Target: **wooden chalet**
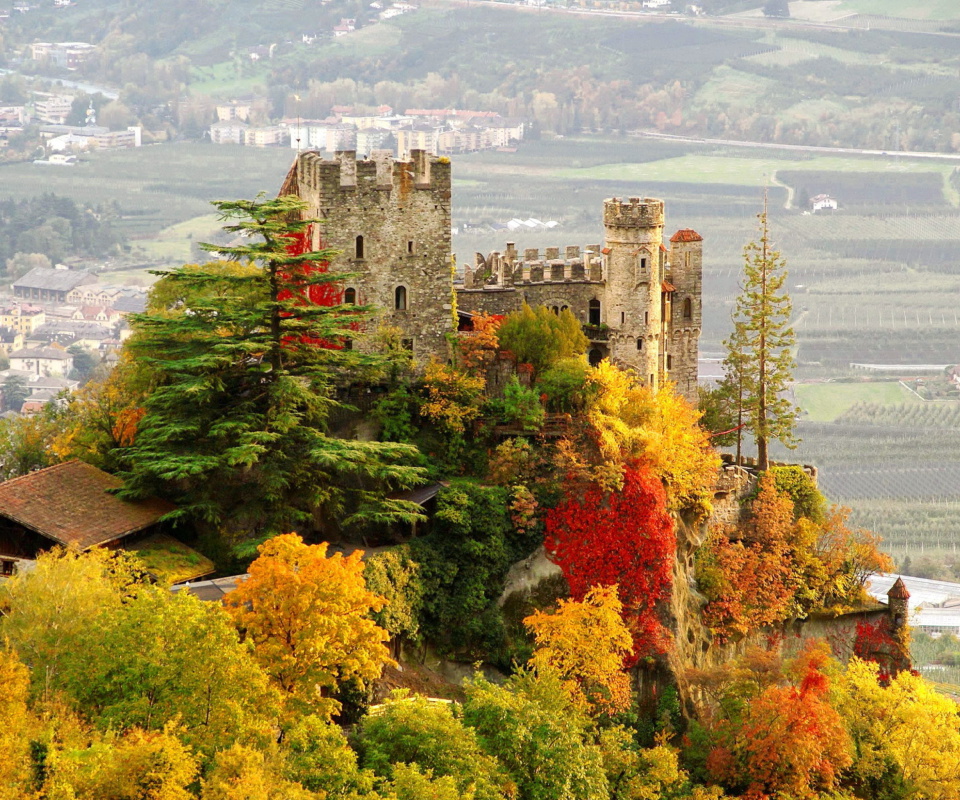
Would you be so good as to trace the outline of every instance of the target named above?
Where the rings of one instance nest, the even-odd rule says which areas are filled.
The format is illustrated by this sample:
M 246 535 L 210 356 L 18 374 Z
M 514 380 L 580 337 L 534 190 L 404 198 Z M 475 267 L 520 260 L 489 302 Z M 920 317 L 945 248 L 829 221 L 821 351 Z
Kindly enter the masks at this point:
M 174 509 L 173 505 L 157 498 L 134 502 L 123 500 L 112 493 L 123 485 L 120 479 L 79 460 L 73 460 L 0 483 L 0 561 L 33 560 L 39 553 L 59 545 L 85 550 L 98 546 L 114 548 L 159 531 L 160 519 Z

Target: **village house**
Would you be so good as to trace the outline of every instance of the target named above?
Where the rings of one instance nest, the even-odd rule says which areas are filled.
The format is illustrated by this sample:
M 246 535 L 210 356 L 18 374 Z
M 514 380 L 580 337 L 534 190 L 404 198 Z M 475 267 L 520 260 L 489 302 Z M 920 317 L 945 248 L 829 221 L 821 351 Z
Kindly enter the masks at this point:
M 12 327 L 2 326 L 0 329 L 0 351 L 9 356 L 11 353 L 23 349 L 24 339 L 24 335 L 19 331 Z
M 175 509 L 171 503 L 155 498 L 138 502 L 123 501 L 113 493 L 123 485 L 121 480 L 79 460 L 73 460 L 0 483 L 0 558 L 34 560 L 38 554 L 57 545 L 85 550 L 98 546 L 114 548 L 132 537 L 158 531 L 162 517 Z
M 0 326 L 13 328 L 26 336 L 32 334 L 34 330 L 46 321 L 46 312 L 42 307 L 24 304 L 10 306 L 0 311 Z
M 55 376 L 66 377 L 73 370 L 73 356 L 64 349 L 56 347 L 39 347 L 37 348 L 29 348 L 13 351 L 9 356 L 11 369 L 19 370 L 36 375 Z

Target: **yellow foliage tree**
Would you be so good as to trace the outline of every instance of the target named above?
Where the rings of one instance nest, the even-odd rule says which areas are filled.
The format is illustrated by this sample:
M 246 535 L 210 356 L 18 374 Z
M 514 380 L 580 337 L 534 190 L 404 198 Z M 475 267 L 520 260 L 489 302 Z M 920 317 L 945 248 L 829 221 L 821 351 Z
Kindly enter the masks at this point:
M 436 361 L 430 361 L 425 370 L 423 385 L 426 396 L 420 407 L 421 414 L 435 423 L 442 430 L 453 435 L 461 435 L 465 432 L 467 424 L 479 416 L 483 399 L 482 394 L 486 384 L 482 378 L 474 377 Z
M 958 800 L 960 796 L 960 712 L 955 701 L 937 692 L 932 684 L 909 672 L 901 672 L 885 686 L 881 685 L 878 664 L 854 658 L 850 663 L 845 674 L 838 681 L 838 708 L 855 743 L 856 760 L 852 768 L 859 781 L 875 785 L 892 780 L 911 789 L 909 796 L 923 800 Z M 891 760 L 894 768 L 891 776 Z
M 627 709 L 631 700 L 629 679 L 623 668 L 625 659 L 633 652 L 633 638 L 622 617 L 623 607 L 615 586 L 595 586 L 587 592 L 583 601 L 561 600 L 557 611 L 552 614 L 539 611 L 523 620 L 534 636 L 537 647 L 530 662 L 538 671 L 553 670 L 559 675 L 566 690 L 575 704 L 594 713 L 614 713 Z
M 95 625 L 95 621 L 106 610 L 118 607 L 137 575 L 139 562 L 125 554 L 99 549 L 81 553 L 56 547 L 39 557 L 33 570 L 17 574 L 0 586 L 0 608 L 5 609 L 0 621 L 0 633 L 13 647 L 31 670 L 34 683 L 39 686 L 51 686 L 67 650 L 76 645 L 83 633 Z
M 670 510 L 695 509 L 706 515 L 710 509 L 710 499 L 719 466 L 719 457 L 710 445 L 709 436 L 698 424 L 700 413 L 667 384 L 655 393 L 641 384 L 635 373 L 618 368 L 608 361 L 602 361 L 590 377 L 594 390 L 594 398 L 588 410 L 588 418 L 604 463 L 619 465 L 643 459 L 665 483 Z
M 29 686 L 29 672 L 12 651 L 0 649 L 0 718 L 4 722 L 0 728 L 0 800 L 17 800 L 25 796 L 25 784 L 29 775 L 29 755 L 27 731 L 29 719 L 27 704 L 27 697 Z
M 41 796 L 49 800 L 194 800 L 194 795 L 186 788 L 197 778 L 197 764 L 190 751 L 178 738 L 173 729 L 151 732 L 133 729 L 120 739 L 114 739 L 112 735 L 84 750 L 55 752 L 48 761 L 48 771 Z
M 292 711 L 306 711 L 330 718 L 340 707 L 330 695 L 346 679 L 370 680 L 377 678 L 390 659 L 385 644 L 389 634 L 374 623 L 369 614 L 382 608 L 385 601 L 365 588 L 360 550 L 345 557 L 338 553 L 327 558 L 327 544 L 306 545 L 296 533 L 272 538 L 258 548 L 259 557 L 249 566 L 249 577 L 225 597 L 223 603 L 254 648 L 258 660 L 285 696 Z
M 322 793 L 318 795 L 303 788 L 300 784 L 278 777 L 275 769 L 263 752 L 239 744 L 235 744 L 217 754 L 213 768 L 202 783 L 201 800 L 315 800 L 328 796 Z

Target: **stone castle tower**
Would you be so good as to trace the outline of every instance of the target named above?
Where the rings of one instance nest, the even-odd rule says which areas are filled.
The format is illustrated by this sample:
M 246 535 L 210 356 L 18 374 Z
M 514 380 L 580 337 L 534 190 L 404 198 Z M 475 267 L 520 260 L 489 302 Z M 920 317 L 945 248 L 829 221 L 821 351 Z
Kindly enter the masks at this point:
M 615 362 L 633 368 L 649 386 L 656 388 L 668 377 L 685 396 L 696 398 L 698 343 L 701 321 L 702 238 L 692 230 L 678 231 L 671 239 L 669 252 L 663 242 L 664 202 L 653 198 L 621 200 L 614 198 L 604 201 L 603 216 L 605 243 L 603 249 L 604 307 L 603 321 L 609 329 L 609 357 Z
M 389 153 L 374 153 L 369 160 L 356 161 L 355 152 L 342 152 L 327 160 L 315 152 L 300 153 L 286 178 L 280 194 L 295 194 L 308 203 L 307 215 L 324 220 L 314 233 L 313 247 L 329 247 L 341 252 L 331 263 L 332 270 L 356 274 L 345 286 L 344 301 L 381 308 L 380 323 L 397 327 L 419 362 L 447 357 L 446 335 L 453 330 L 453 294 L 460 312 L 510 313 L 526 303 L 571 310 L 583 324 L 591 344 L 588 357 L 595 363 L 605 357 L 635 370 L 644 382 L 656 388 L 669 378 L 681 394 L 696 403 L 698 346 L 701 322 L 702 237 L 690 229 L 679 230 L 664 244 L 664 202 L 658 199 L 606 199 L 603 209 L 604 245 L 572 246 L 520 251 L 509 241 L 503 253 L 477 254 L 475 268 L 465 267 L 463 284 L 453 284 L 451 265 L 451 173 L 449 161 L 413 149 L 409 161 L 394 161 Z
M 369 160 L 357 160 L 355 152 L 339 152 L 331 161 L 314 152 L 301 152 L 288 173 L 280 194 L 295 194 L 308 203 L 307 215 L 324 221 L 313 230 L 313 249 L 329 248 L 340 252 L 331 262 L 331 271 L 355 274 L 344 284 L 344 302 L 378 307 L 380 323 L 401 329 L 404 344 L 412 350 L 418 362 L 426 362 L 432 355 L 445 360 L 447 352 L 446 334 L 453 330 L 452 313 L 453 293 L 451 273 L 451 174 L 449 161 L 414 149 L 409 161 L 394 161 L 389 153 L 377 153 Z

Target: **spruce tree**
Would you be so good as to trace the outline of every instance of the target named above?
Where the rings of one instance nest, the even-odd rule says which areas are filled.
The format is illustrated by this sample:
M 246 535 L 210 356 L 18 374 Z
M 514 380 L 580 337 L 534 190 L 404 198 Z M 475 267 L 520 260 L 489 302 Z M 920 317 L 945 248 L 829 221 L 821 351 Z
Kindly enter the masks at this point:
M 188 518 L 238 538 L 327 525 L 346 516 L 346 522 L 388 522 L 415 518 L 418 506 L 384 498 L 388 490 L 411 487 L 421 479 L 421 470 L 411 465 L 418 452 L 410 445 L 338 439 L 327 430 L 331 414 L 339 405 L 334 395 L 335 383 L 348 381 L 357 367 L 371 360 L 345 346 L 368 311 L 340 304 L 338 288 L 346 276 L 326 270 L 330 251 L 310 251 L 309 240 L 313 220 L 303 218 L 304 202 L 289 196 L 275 199 L 216 203 L 229 233 L 237 235 L 239 244 L 203 246 L 229 260 L 190 265 L 160 274 L 147 312 L 133 317 L 134 334 L 127 346 L 152 383 L 133 446 L 122 449 L 126 497 L 159 494 L 179 504 L 173 518 Z
M 756 441 L 758 468 L 763 471 L 769 467 L 768 445 L 771 440 L 778 440 L 789 447 L 795 446 L 794 430 L 798 410 L 783 394 L 792 380 L 792 371 L 795 365 L 793 354 L 795 335 L 789 323 L 792 312 L 791 300 L 784 287 L 787 276 L 785 260 L 771 244 L 766 206 L 759 216 L 759 240 L 748 243 L 744 249 L 745 279 L 733 313 L 734 331 L 726 342 L 728 381 L 735 381 L 740 404 L 742 424 Z

